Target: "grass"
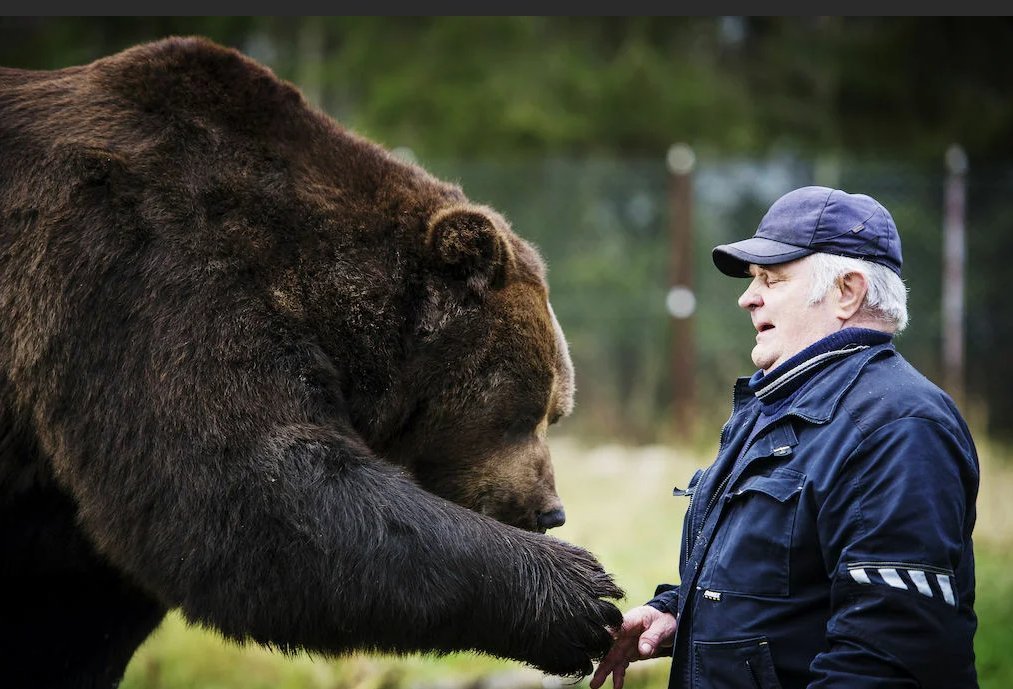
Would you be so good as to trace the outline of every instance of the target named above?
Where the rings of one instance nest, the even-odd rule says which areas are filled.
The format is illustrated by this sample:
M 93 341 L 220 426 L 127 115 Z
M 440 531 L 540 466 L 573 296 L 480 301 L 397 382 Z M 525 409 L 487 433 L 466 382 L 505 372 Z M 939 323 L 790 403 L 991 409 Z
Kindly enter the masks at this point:
M 177 614 L 171 614 L 135 655 L 124 678 L 122 689 L 551 689 L 558 681 L 509 661 L 463 653 L 440 658 L 424 656 L 392 657 L 354 655 L 334 660 L 308 654 L 287 656 L 254 646 L 241 647 L 224 641 L 216 633 L 188 626 Z M 675 581 L 684 499 L 672 497 L 672 486 L 684 484 L 695 469 L 709 462 L 709 452 L 683 452 L 667 447 L 582 446 L 565 437 L 552 442 L 558 487 L 567 509 L 568 522 L 553 534 L 593 551 L 628 594 L 619 606 L 625 609 L 649 599 L 657 583 Z M 1013 453 L 984 443 L 980 448 L 982 463 L 982 487 L 978 502 L 979 518 L 976 530 L 978 632 L 975 643 L 981 689 L 1013 688 L 1013 570 L 1010 554 L 1013 542 Z M 628 689 L 662 689 L 667 686 L 668 660 L 660 659 L 632 665 L 627 683 Z M 586 688 L 586 679 L 576 686 Z

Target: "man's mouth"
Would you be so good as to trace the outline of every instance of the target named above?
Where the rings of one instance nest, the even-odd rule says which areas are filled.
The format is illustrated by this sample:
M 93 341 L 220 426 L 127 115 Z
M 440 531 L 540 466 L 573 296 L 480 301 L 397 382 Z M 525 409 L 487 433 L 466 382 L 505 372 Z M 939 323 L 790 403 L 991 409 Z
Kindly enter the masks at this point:
M 773 324 L 767 323 L 761 323 L 756 328 L 758 333 L 762 333 L 774 328 Z

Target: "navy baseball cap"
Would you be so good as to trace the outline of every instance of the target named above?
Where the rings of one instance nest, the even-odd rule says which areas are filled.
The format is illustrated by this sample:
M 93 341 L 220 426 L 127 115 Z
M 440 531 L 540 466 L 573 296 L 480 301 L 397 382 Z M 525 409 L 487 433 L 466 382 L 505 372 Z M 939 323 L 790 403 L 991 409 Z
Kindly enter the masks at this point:
M 748 268 L 749 264 L 768 265 L 784 263 L 818 252 L 854 257 L 884 265 L 900 276 L 902 263 L 900 238 L 894 221 L 887 209 L 870 196 L 819 186 L 806 186 L 787 193 L 774 202 L 761 221 L 753 237 L 740 241 L 715 247 L 712 252 L 713 262 L 721 272 L 734 277 L 749 277 Z

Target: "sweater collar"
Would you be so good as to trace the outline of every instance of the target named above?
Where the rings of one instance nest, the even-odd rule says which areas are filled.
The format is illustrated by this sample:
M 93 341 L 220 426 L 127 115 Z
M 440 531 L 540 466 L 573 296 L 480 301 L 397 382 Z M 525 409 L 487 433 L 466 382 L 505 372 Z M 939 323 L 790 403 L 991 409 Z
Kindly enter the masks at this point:
M 872 329 L 849 327 L 833 333 L 807 347 L 779 365 L 767 374 L 758 369 L 749 380 L 748 388 L 765 408 L 777 405 L 798 390 L 820 370 L 831 362 L 839 360 L 853 353 L 867 349 L 872 346 L 883 344 L 891 341 L 892 334 Z

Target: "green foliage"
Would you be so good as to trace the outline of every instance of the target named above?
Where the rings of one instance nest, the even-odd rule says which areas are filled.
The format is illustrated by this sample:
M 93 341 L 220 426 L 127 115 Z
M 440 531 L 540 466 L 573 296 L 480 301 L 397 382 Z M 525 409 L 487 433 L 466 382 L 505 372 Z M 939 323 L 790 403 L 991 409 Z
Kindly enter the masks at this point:
M 345 123 L 390 146 L 408 146 L 426 156 L 527 155 L 605 153 L 641 154 L 662 151 L 675 139 L 730 153 L 764 154 L 780 148 L 871 154 L 934 160 L 951 141 L 962 141 L 974 160 L 1004 160 L 1013 156 L 1013 61 L 1007 59 L 1013 37 L 1011 18 L 709 17 L 10 17 L 0 19 L 0 65 L 46 69 L 79 64 L 143 41 L 174 34 L 201 34 L 235 47 L 268 64 Z
M 668 203 L 664 153 L 674 140 L 691 141 L 699 157 L 694 198 L 698 397 L 702 415 L 722 415 L 732 379 L 750 373 L 748 324 L 733 304 L 742 286 L 714 272 L 709 255 L 713 245 L 750 235 L 770 202 L 795 185 L 819 183 L 873 194 L 893 211 L 903 238 L 912 319 L 898 346 L 928 377 L 939 381 L 943 149 L 957 137 L 968 147 L 972 163 L 969 193 L 968 386 L 992 433 L 1013 436 L 1013 381 L 1003 353 L 1013 345 L 1013 320 L 996 317 L 1008 310 L 1004 277 L 1012 178 L 1009 165 L 979 165 L 979 159 L 1013 156 L 1013 93 L 1007 87 L 1012 63 L 1002 50 L 1013 42 L 1013 22 L 1007 19 L 900 18 L 528 17 L 264 17 L 0 18 L 0 64 L 44 68 L 79 64 L 142 41 L 172 34 L 205 34 L 270 65 L 348 126 L 392 148 L 408 148 L 435 172 L 461 181 L 467 193 L 506 212 L 519 232 L 539 244 L 550 265 L 554 304 L 572 346 L 578 377 L 578 419 L 602 438 L 620 434 L 638 441 L 686 433 L 668 426 L 673 387 L 669 371 L 671 323 L 663 308 L 668 284 Z
M 975 642 L 976 661 L 982 689 L 1003 689 L 1013 686 L 1013 664 L 1010 657 L 1010 650 L 1013 646 L 1013 578 L 1008 551 L 982 550 L 976 554 L 977 601 L 975 606 L 979 619 L 979 628 Z

